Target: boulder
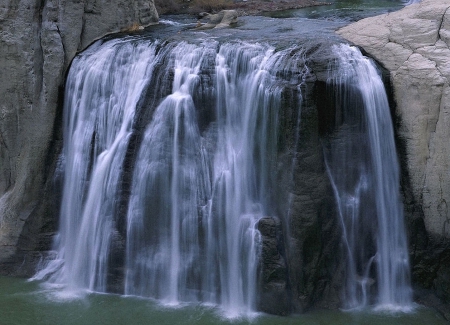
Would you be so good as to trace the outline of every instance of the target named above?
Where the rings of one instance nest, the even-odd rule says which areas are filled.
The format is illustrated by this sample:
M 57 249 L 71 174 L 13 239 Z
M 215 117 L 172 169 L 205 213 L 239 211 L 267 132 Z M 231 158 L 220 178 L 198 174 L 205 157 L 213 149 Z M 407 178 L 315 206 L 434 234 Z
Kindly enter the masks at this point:
M 152 0 L 113 0 L 109 2 L 93 0 L 81 1 L 57 0 L 33 1 L 6 0 L 0 6 L 0 38 L 2 45 L 0 49 L 0 96 L 2 100 L 0 104 L 0 264 L 10 260 L 21 252 L 35 249 L 38 245 L 39 235 L 45 227 L 47 218 L 55 218 L 55 213 L 50 213 L 44 203 L 47 189 L 46 180 L 55 166 L 57 149 L 60 141 L 59 128 L 63 86 L 65 73 L 72 59 L 77 52 L 85 48 L 96 39 L 108 33 L 120 30 L 133 24 L 146 25 L 158 22 L 158 16 Z M 1 273 L 9 273 L 3 268 Z

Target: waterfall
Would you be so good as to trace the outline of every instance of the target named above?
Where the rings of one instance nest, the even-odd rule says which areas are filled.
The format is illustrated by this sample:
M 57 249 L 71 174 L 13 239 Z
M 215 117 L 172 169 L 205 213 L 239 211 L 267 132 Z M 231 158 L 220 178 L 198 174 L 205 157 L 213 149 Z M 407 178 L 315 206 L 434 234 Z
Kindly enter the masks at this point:
M 214 41 L 182 42 L 166 44 L 132 37 L 98 42 L 77 57 L 72 64 L 66 86 L 64 114 L 64 184 L 59 233 L 54 245 L 58 256 L 34 277 L 66 285 L 68 289 L 119 293 L 155 298 L 171 306 L 184 302 L 203 302 L 221 305 L 229 318 L 256 311 L 261 248 L 261 236 L 257 228 L 259 219 L 276 214 L 274 198 L 278 133 L 278 121 L 283 83 L 295 83 L 302 78 L 303 61 L 296 60 L 303 50 L 291 48 L 279 51 L 268 45 L 239 42 L 220 44 Z
M 200 259 L 200 230 L 198 226 L 201 217 L 198 212 L 199 207 L 204 206 L 209 193 L 207 158 L 196 121 L 196 114 L 193 99 L 193 89 L 199 81 L 198 75 L 202 61 L 208 53 L 209 48 L 182 43 L 170 50 L 169 59 L 174 71 L 172 93 L 161 101 L 156 109 L 151 122 L 146 129 L 136 162 L 127 217 L 126 269 L 125 294 L 148 296 L 164 299 L 167 303 L 174 304 L 181 300 L 192 300 L 196 298 L 196 293 L 189 293 L 189 287 L 193 292 L 201 276 Z
M 54 243 L 55 258 L 46 264 L 34 277 L 59 284 L 72 291 L 107 292 L 154 298 L 170 306 L 188 302 L 219 305 L 230 318 L 251 314 L 261 306 L 258 294 L 264 290 L 274 290 L 276 297 L 289 297 L 279 292 L 289 290 L 285 264 L 282 238 L 269 238 L 270 246 L 259 227 L 266 220 L 266 233 L 289 232 L 287 220 L 295 194 L 288 192 L 295 182 L 299 156 L 296 151 L 302 141 L 300 108 L 306 100 L 302 95 L 308 78 L 314 80 L 306 56 L 320 48 L 305 49 L 298 46 L 274 47 L 266 44 L 232 41 L 221 43 L 216 39 L 181 41 L 156 41 L 143 36 L 99 40 L 73 60 L 66 82 L 63 126 L 64 144 L 61 160 L 64 171 L 64 183 L 58 233 Z M 345 298 L 351 308 L 375 303 L 381 306 L 407 306 L 410 302 L 407 250 L 399 192 L 399 176 L 388 106 L 383 86 L 374 66 L 355 49 L 343 45 L 335 50 L 338 60 L 328 82 L 335 90 L 339 125 L 333 138 L 325 144 L 325 161 L 336 199 L 346 249 L 347 271 Z M 267 269 L 278 281 L 262 289 L 262 275 Z M 264 252 L 277 260 L 273 263 L 262 259 Z M 378 300 L 371 298 L 376 290 Z M 319 168 L 326 183 L 326 174 Z
M 63 153 L 65 164 L 64 183 L 59 230 L 55 246 L 59 257 L 37 275 L 38 278 L 50 273 L 53 281 L 66 284 L 73 290 L 80 288 L 103 292 L 107 290 L 106 278 L 111 241 L 116 232 L 115 225 L 116 200 L 122 167 L 132 128 L 136 105 L 144 87 L 152 75 L 156 44 L 132 43 L 125 40 L 93 46 L 81 56 L 77 56 L 74 60 L 67 79 L 64 109 L 64 144 Z
M 341 222 L 347 261 L 347 273 L 345 299 L 348 308 L 355 308 L 375 304 L 382 309 L 409 308 L 412 301 L 409 274 L 409 258 L 403 218 L 403 210 L 399 190 L 399 164 L 396 156 L 393 129 L 388 101 L 381 78 L 373 62 L 363 56 L 357 48 L 343 45 L 333 47 L 338 59 L 330 74 L 329 84 L 332 89 L 336 108 L 336 128 L 335 133 L 325 146 L 326 165 L 337 203 L 338 212 Z M 376 299 L 373 301 L 370 294 L 375 292 Z

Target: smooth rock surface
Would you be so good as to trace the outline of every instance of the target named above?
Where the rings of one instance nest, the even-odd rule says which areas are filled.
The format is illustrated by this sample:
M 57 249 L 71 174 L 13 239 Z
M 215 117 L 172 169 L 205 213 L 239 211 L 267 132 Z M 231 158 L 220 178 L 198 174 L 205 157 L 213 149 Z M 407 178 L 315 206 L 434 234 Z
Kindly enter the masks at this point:
M 52 152 L 58 141 L 55 123 L 56 117 L 61 111 L 60 91 L 63 86 L 65 72 L 76 52 L 85 48 L 94 40 L 108 33 L 118 31 L 133 24 L 146 25 L 158 22 L 158 16 L 152 0 L 114 0 L 110 1 L 96 0 L 77 1 L 61 0 L 30 1 L 8 0 L 0 4 L 0 111 L 0 263 L 5 262 L 20 250 L 31 250 L 36 249 L 38 234 L 48 216 L 42 203 L 46 187 L 46 179 L 55 162 Z

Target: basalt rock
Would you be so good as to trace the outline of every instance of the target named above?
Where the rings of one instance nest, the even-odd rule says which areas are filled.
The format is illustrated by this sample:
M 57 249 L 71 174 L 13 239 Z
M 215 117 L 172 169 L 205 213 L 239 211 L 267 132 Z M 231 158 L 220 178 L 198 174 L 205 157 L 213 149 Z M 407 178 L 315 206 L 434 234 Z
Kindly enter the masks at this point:
M 261 234 L 261 263 L 261 267 L 259 301 L 259 310 L 269 313 L 276 314 L 284 314 L 290 311 L 290 298 L 288 294 L 287 267 L 285 256 L 283 233 L 281 222 L 277 217 L 264 217 L 258 223 L 258 229 Z

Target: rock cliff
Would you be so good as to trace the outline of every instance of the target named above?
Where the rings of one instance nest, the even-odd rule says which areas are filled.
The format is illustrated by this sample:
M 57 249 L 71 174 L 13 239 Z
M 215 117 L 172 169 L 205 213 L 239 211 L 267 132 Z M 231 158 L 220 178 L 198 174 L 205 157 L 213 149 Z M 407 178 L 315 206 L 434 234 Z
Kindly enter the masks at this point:
M 76 52 L 83 49 L 95 39 L 107 33 L 121 30 L 134 24 L 147 25 L 158 22 L 158 16 L 152 0 L 74 0 L 42 0 L 38 1 L 24 0 L 5 0 L 0 5 L 0 65 L 1 69 L 0 94 L 1 101 L 0 106 L 0 262 L 5 262 L 20 251 L 33 250 L 38 244 L 35 234 L 41 232 L 48 214 L 43 201 L 47 177 L 54 160 L 52 152 L 60 138 L 55 134 L 57 117 L 61 110 L 60 90 L 63 86 L 65 72 Z
M 403 145 L 403 158 L 405 200 L 410 226 L 410 240 L 412 247 L 413 273 L 414 281 L 428 288 L 435 288 L 445 300 L 450 301 L 449 278 L 450 273 L 449 252 L 450 230 L 450 215 L 448 205 L 450 201 L 450 127 L 450 89 L 449 85 L 450 69 L 450 0 L 424 0 L 420 3 L 411 5 L 397 12 L 365 19 L 341 29 L 337 33 L 361 47 L 388 70 L 393 89 L 393 94 L 396 105 L 397 131 L 400 141 Z

